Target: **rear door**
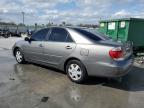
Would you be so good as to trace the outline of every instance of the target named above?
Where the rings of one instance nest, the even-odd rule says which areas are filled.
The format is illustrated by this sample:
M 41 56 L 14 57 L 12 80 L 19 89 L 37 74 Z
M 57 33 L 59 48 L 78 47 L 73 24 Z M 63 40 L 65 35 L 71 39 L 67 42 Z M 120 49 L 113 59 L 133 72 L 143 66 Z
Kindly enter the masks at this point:
M 52 28 L 51 33 L 49 36 L 48 41 L 46 42 L 44 42 L 44 56 L 45 60 L 44 58 L 45 62 L 46 62 L 53 65 L 57 65 L 63 61 L 66 57 L 70 55 L 75 48 L 76 45 L 69 34 L 66 29 L 60 28 Z
M 28 59 L 38 61 L 42 61 L 43 59 L 44 45 L 43 44 L 45 43 L 43 43 L 46 39 L 46 37 L 48 33 L 49 29 L 43 29 L 39 31 L 32 35 L 31 40 L 30 42 L 25 42 L 27 43 L 23 46 L 25 57 Z

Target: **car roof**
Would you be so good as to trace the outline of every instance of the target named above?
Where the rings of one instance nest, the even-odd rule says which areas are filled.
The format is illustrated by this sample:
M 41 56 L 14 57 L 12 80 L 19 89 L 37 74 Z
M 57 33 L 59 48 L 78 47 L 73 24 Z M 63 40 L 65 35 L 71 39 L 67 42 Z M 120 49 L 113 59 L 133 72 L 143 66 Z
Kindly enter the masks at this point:
M 84 27 L 78 27 L 66 26 L 52 26 L 47 28 L 57 28 L 70 29 L 77 29 L 75 28 L 83 29 L 87 29 Z
M 79 27 L 72 27 L 58 26 L 53 26 L 51 27 L 44 28 L 42 29 L 55 28 L 62 28 L 66 30 L 67 30 L 71 37 L 74 41 L 75 43 L 88 44 L 92 44 L 92 41 L 89 40 L 80 34 L 75 31 L 74 29 Z
M 93 44 L 94 42 L 76 31 L 75 31 L 75 29 L 84 29 L 84 28 L 81 28 L 81 27 L 65 27 L 65 26 L 53 26 L 53 27 L 48 27 L 48 28 L 62 28 L 67 30 L 70 35 L 75 42 L 75 43 L 80 43 L 80 44 Z M 44 28 L 47 29 L 47 28 Z M 86 29 L 86 28 L 85 29 Z

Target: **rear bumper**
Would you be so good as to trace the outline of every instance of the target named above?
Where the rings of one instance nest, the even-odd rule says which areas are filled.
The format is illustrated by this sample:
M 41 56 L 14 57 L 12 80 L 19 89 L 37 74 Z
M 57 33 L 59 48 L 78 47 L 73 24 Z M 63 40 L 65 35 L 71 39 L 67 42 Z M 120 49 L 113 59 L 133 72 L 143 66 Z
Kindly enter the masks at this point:
M 86 63 L 85 65 L 89 76 L 93 76 L 108 77 L 119 77 L 124 75 L 128 73 L 130 70 L 132 66 L 133 62 L 133 57 L 129 57 L 127 60 L 121 61 L 112 61 L 112 63 L 96 62 L 98 63 Z

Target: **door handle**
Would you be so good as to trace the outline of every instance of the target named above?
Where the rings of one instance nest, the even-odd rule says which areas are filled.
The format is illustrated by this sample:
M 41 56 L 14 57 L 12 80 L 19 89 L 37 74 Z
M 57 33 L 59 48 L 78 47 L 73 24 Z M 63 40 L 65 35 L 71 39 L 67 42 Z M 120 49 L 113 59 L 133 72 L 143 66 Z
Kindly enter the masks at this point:
M 41 44 L 39 44 L 39 47 L 43 47 L 43 45 Z
M 67 46 L 64 48 L 68 49 L 72 49 L 72 47 L 71 46 Z

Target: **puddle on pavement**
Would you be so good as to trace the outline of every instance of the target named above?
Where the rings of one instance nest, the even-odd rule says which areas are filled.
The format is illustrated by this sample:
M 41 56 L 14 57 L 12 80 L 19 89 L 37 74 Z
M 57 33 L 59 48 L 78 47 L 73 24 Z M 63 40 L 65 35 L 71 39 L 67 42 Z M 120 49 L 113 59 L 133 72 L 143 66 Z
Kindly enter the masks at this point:
M 141 91 L 143 94 L 144 88 L 144 69 L 136 67 L 133 67 L 132 71 L 127 75 L 120 80 L 120 81 L 113 80 L 108 80 L 104 78 L 100 78 L 94 77 L 95 78 L 90 78 L 86 84 L 76 84 L 72 82 L 68 79 L 66 75 L 59 72 L 55 72 L 54 70 L 50 70 L 49 68 L 45 68 L 40 66 L 29 64 L 19 65 L 21 64 L 15 64 L 15 62 L 10 64 L 5 65 L 6 67 L 1 67 L 4 66 L 4 65 L 0 65 L 1 74 L 0 75 L 4 76 L 3 80 L 7 83 L 0 83 L 0 87 L 1 95 L 5 93 L 7 93 L 7 95 L 2 96 L 7 99 L 10 104 L 13 104 L 14 107 L 18 104 L 22 105 L 27 104 L 27 106 L 31 106 L 30 104 L 32 103 L 37 104 L 37 102 L 40 102 L 42 106 L 43 105 L 47 104 L 53 107 L 50 108 L 58 108 L 53 106 L 58 106 L 61 108 L 92 108 L 96 107 L 101 108 L 129 108 L 129 106 L 132 106 L 132 98 L 135 98 L 135 95 L 131 94 L 133 93 Z M 141 93 L 137 95 L 141 98 L 137 98 L 137 102 L 139 103 L 143 101 L 144 97 Z M 17 94 L 18 91 L 20 93 L 19 94 L 15 96 L 11 96 L 9 95 Z M 11 81 L 5 81 L 6 78 Z M 5 85 L 5 88 L 2 86 Z M 137 104 L 137 106 L 141 106 L 139 105 Z M 0 81 L 2 80 L 1 78 Z M 12 80 L 14 79 L 15 81 Z M 36 102 L 33 101 L 35 100 Z

